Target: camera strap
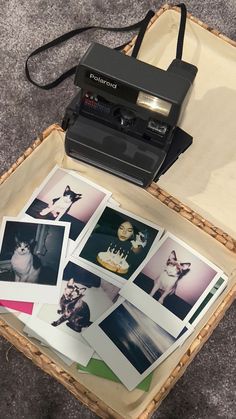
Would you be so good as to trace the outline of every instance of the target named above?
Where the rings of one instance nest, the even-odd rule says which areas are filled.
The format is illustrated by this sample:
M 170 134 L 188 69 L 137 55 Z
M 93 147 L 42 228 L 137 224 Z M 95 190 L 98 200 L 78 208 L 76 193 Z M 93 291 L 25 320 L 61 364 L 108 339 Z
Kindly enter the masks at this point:
M 72 38 L 73 37 L 91 29 L 95 29 L 104 30 L 115 32 L 125 32 L 137 29 L 140 29 L 138 34 L 136 40 L 131 56 L 135 58 L 137 57 L 144 36 L 149 23 L 152 18 L 155 14 L 152 10 L 149 10 L 144 18 L 140 21 L 134 24 L 124 27 L 116 27 L 90 26 L 78 28 L 68 32 L 62 35 L 50 42 L 43 45 L 32 52 L 27 58 L 25 64 L 25 69 L 26 79 L 34 85 L 40 88 L 45 90 L 49 90 L 57 86 L 61 83 L 67 78 L 75 74 L 77 65 L 68 70 L 62 74 L 54 81 L 44 85 L 39 84 L 31 78 L 28 65 L 30 58 L 34 57 L 42 52 L 54 47 Z M 186 7 L 184 3 L 181 3 L 177 5 L 181 10 L 181 17 L 178 36 L 177 45 L 176 58 L 181 59 L 182 57 L 183 45 L 186 21 L 187 13 Z M 117 50 L 121 50 L 131 41 L 129 41 L 113 49 Z

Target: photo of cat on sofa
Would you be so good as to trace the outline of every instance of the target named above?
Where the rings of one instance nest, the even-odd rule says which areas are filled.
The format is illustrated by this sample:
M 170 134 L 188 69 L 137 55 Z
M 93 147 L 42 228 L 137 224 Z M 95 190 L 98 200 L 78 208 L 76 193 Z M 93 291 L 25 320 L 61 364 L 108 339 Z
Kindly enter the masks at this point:
M 27 289 L 31 290 L 34 295 L 32 302 L 37 300 L 37 287 L 55 287 L 60 286 L 60 277 L 62 274 L 62 263 L 64 259 L 66 248 L 68 242 L 69 226 L 64 223 L 57 222 L 56 224 L 49 221 L 22 221 L 11 218 L 6 218 L 2 226 L 0 252 L 0 281 L 1 297 L 7 299 L 9 294 L 10 299 L 20 301 L 19 297 L 21 292 L 23 298 L 21 301 L 32 301 L 27 298 Z

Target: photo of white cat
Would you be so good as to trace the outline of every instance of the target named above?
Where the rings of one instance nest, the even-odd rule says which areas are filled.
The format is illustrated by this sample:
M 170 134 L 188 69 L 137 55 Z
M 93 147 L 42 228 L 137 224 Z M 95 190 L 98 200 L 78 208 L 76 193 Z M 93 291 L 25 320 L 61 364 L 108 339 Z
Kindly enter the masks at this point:
M 73 172 L 74 173 L 56 166 L 53 169 L 31 197 L 19 215 L 19 217 L 25 217 L 37 219 L 68 222 L 71 225 L 69 237 L 71 242 L 70 245 L 70 253 L 75 244 L 75 241 L 79 241 L 88 224 L 104 205 L 111 196 L 111 192 Z
M 38 283 L 39 276 L 41 269 L 41 262 L 38 256 L 34 254 L 34 245 L 36 244 L 34 238 L 26 239 L 15 236 L 15 245 L 13 254 L 11 258 L 11 264 L 12 270 L 14 274 L 14 280 L 17 282 L 25 282 Z
M 38 215 L 45 216 L 51 213 L 55 220 L 56 220 L 60 219 L 63 215 L 67 213 L 73 204 L 82 198 L 82 194 L 76 193 L 71 189 L 69 185 L 67 185 L 62 195 L 62 196 L 53 199 L 48 205 L 48 206 L 40 211 Z
M 0 258 L 0 295 L 2 299 L 29 302 L 53 302 L 55 297 L 60 291 L 60 283 L 62 275 L 62 268 L 65 258 L 68 241 L 69 231 L 69 227 L 68 223 L 56 222 L 39 220 L 35 221 L 22 221 L 9 217 L 4 217 L 1 229 Z
M 153 298 L 156 292 L 160 291 L 161 295 L 157 299 L 160 304 L 163 304 L 166 298 L 171 295 L 175 293 L 179 280 L 190 271 L 191 263 L 182 263 L 177 259 L 176 252 L 172 250 L 167 260 L 163 270 L 160 275 L 153 279 L 154 284 L 150 294 Z
M 120 294 L 141 310 L 153 320 L 174 336 L 180 332 L 182 327 L 187 324 L 189 320 L 196 311 L 204 299 L 221 276 L 223 272 L 215 265 L 185 243 L 170 233 L 166 233 L 159 242 L 153 251 L 152 256 L 143 264 L 139 273 L 136 277 L 132 277 L 125 286 L 121 290 Z

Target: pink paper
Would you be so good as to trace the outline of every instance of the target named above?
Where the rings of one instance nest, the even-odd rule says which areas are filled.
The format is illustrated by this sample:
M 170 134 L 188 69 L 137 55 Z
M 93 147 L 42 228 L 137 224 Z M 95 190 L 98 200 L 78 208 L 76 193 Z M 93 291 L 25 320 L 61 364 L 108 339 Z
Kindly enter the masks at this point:
M 0 306 L 6 307 L 11 309 L 14 310 L 18 311 L 31 315 L 33 310 L 33 303 L 26 302 L 22 302 L 6 300 L 0 300 Z

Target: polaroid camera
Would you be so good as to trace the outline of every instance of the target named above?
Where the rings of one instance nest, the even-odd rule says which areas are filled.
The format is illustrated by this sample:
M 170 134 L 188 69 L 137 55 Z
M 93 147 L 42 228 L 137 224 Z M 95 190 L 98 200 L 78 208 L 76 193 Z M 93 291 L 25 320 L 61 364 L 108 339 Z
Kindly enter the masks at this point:
M 192 137 L 177 127 L 180 116 L 184 109 L 187 97 L 197 72 L 197 68 L 193 65 L 176 58 L 172 62 L 167 70 L 163 70 L 97 43 L 93 43 L 88 49 L 77 68 L 75 79 L 75 85 L 79 87 L 78 93 L 67 108 L 62 127 L 66 130 L 65 148 L 68 155 L 105 170 L 143 187 L 148 186 L 153 180 L 157 180 L 177 158 L 192 142 Z

